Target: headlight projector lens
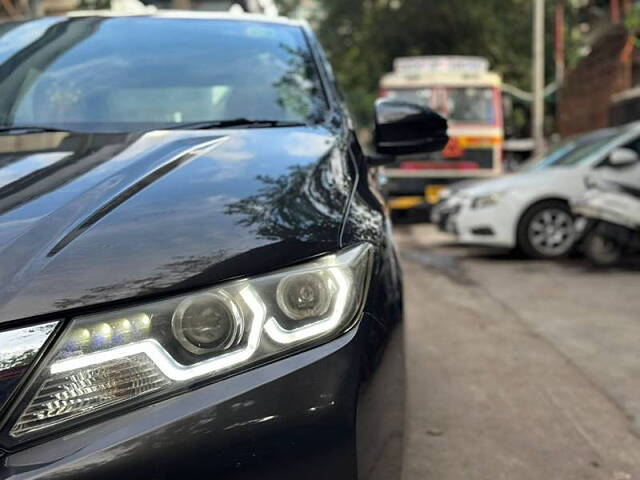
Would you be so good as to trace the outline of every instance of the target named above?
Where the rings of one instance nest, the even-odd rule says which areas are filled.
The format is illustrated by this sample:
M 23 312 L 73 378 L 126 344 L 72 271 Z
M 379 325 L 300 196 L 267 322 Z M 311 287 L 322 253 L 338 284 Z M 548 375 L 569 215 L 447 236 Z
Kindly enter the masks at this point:
M 175 337 L 186 350 L 197 355 L 207 354 L 228 349 L 240 340 L 244 331 L 244 324 L 241 312 L 232 300 L 225 295 L 208 293 L 186 299 L 178 307 L 173 316 L 172 326 Z
M 294 320 L 304 320 L 319 317 L 327 313 L 331 305 L 332 296 L 331 291 L 331 281 L 319 271 L 318 273 L 308 273 L 288 276 L 280 282 L 277 288 L 277 303 L 281 310 L 289 317 Z

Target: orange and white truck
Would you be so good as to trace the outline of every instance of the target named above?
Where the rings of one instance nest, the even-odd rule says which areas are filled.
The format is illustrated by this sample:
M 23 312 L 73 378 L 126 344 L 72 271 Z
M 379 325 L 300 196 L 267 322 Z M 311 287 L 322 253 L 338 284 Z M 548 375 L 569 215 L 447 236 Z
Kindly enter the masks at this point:
M 440 201 L 440 193 L 450 184 L 461 180 L 494 177 L 503 174 L 504 123 L 502 101 L 502 81 L 500 75 L 490 71 L 488 60 L 478 57 L 443 56 L 397 58 L 394 64 L 394 71 L 384 76 L 380 83 L 380 96 L 407 101 L 430 107 L 448 119 L 450 142 L 442 153 L 398 158 L 397 162 L 384 169 L 385 187 L 389 200 L 388 204 L 391 209 L 400 211 L 432 206 Z

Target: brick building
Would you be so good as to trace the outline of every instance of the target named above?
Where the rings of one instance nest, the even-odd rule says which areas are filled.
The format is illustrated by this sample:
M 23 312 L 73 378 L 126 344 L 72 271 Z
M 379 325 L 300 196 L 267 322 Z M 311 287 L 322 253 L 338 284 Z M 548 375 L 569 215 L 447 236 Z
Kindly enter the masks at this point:
M 634 115 L 635 109 L 627 104 L 639 100 L 640 95 L 631 95 L 633 87 L 640 84 L 639 69 L 640 59 L 634 40 L 622 25 L 613 25 L 593 46 L 590 54 L 581 60 L 577 67 L 569 73 L 559 97 L 557 124 L 559 133 L 564 137 L 596 129 L 640 119 Z

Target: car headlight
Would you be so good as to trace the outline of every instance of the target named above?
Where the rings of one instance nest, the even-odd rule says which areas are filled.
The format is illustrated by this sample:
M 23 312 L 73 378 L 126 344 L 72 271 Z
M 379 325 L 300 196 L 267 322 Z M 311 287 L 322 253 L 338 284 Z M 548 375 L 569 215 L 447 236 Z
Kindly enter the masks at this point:
M 473 198 L 471 205 L 473 209 L 480 209 L 490 207 L 495 205 L 499 203 L 508 192 L 504 191 L 502 192 L 496 192 L 480 196 Z
M 11 329 L 0 332 L 0 411 L 5 406 L 43 347 L 52 334 L 59 323 L 55 321 L 43 324 Z
M 9 436 L 18 439 L 103 412 L 107 409 L 173 392 L 191 384 L 230 374 L 332 339 L 352 327 L 361 312 L 368 287 L 372 257 L 370 245 L 362 244 L 336 254 L 268 275 L 232 282 L 191 294 L 149 303 L 135 307 L 72 319 L 66 330 L 55 344 L 23 396 L 10 420 Z
M 449 188 L 444 188 L 440 193 L 440 200 L 442 201 L 446 201 L 452 198 L 453 194 L 452 190 Z

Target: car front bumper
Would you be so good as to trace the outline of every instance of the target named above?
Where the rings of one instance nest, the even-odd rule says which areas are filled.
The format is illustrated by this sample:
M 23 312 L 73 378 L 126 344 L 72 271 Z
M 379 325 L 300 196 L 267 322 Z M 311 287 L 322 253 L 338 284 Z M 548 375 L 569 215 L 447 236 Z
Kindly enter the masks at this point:
M 433 219 L 442 231 L 455 235 L 460 243 L 464 244 L 489 246 L 503 248 L 513 248 L 517 245 L 516 234 L 518 217 L 517 212 L 506 203 L 501 203 L 491 206 L 478 209 L 471 208 L 469 200 L 448 205 L 446 203 L 439 208 Z
M 392 349 L 402 349 L 401 335 L 387 343 L 382 359 L 364 381 L 363 374 L 373 317 L 366 315 L 358 327 L 328 344 L 128 413 L 120 415 L 73 432 L 0 457 L 0 480 L 25 480 L 136 479 L 155 480 L 211 478 L 228 479 L 356 479 L 359 458 L 362 470 L 370 472 L 370 466 L 362 463 L 376 459 L 369 451 L 391 448 L 389 439 L 402 438 L 404 394 L 403 372 L 393 368 L 378 368 L 390 358 L 402 358 L 402 354 Z M 378 395 L 397 395 L 397 406 L 382 412 L 369 411 L 378 403 L 370 397 Z M 386 371 L 398 389 L 368 387 L 377 383 L 388 387 L 387 379 L 379 379 L 379 371 Z M 401 449 L 396 444 L 394 452 L 399 475 Z M 397 415 L 391 422 L 381 419 L 386 415 Z

